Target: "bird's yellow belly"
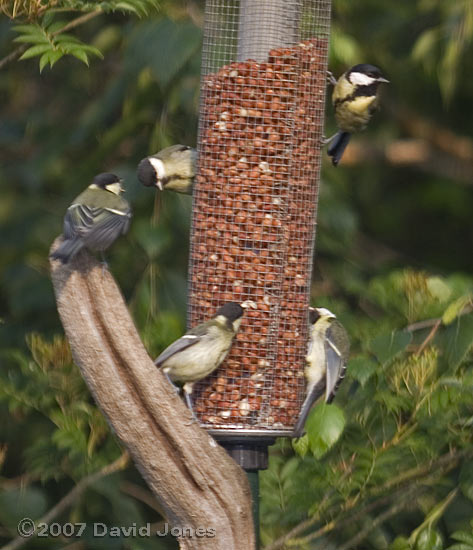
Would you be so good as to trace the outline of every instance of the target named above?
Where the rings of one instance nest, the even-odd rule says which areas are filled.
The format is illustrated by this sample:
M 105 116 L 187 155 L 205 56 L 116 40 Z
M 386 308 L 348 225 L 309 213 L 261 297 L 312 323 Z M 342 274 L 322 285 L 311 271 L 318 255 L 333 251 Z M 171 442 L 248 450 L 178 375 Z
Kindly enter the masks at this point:
M 336 109 L 335 116 L 339 129 L 350 133 L 362 131 L 368 123 L 375 107 L 375 97 L 359 97 L 351 101 L 347 101 L 339 104 Z

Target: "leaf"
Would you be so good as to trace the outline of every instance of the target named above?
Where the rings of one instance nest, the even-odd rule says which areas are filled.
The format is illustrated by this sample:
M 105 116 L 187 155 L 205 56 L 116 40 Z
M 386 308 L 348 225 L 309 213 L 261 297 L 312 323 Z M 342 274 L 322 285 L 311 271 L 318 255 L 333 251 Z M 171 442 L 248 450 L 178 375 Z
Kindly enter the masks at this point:
M 200 29 L 192 23 L 188 22 L 177 23 L 168 19 L 164 19 L 158 22 L 145 22 L 138 26 L 137 31 L 132 34 L 126 53 L 126 60 L 129 72 L 135 73 L 146 66 L 150 67 L 155 78 L 162 87 L 166 87 L 198 50 L 201 44 L 202 34 Z
M 376 363 L 373 359 L 365 357 L 357 357 L 350 360 L 348 364 L 348 370 L 349 376 L 356 380 L 363 386 L 375 372 L 377 367 Z
M 42 34 L 37 34 L 39 35 L 22 35 L 14 39 L 14 42 L 22 43 L 41 44 L 51 44 L 47 37 L 46 36 Z
M 442 322 L 444 325 L 448 325 L 452 323 L 459 315 L 463 310 L 466 305 L 471 302 L 472 298 L 470 294 L 461 296 L 461 297 L 449 304 L 442 317 Z
M 402 331 L 393 331 L 389 333 L 385 333 L 372 340 L 369 344 L 369 348 L 377 358 L 380 363 L 383 364 L 393 359 L 408 346 L 412 339 L 412 333 L 404 330 Z
M 292 439 L 292 444 L 293 448 L 297 454 L 303 458 L 305 457 L 309 449 L 309 442 L 307 434 L 305 434 L 305 435 L 297 439 Z
M 33 46 L 27 49 L 19 59 L 22 60 L 27 59 L 44 54 L 44 53 L 52 50 L 52 46 L 50 44 L 46 44 L 44 45 L 43 44 L 39 45 Z
M 47 32 L 50 34 L 56 33 L 66 26 L 67 22 L 68 21 L 61 20 L 63 21 L 57 21 L 52 24 L 47 28 Z
M 432 276 L 427 278 L 426 283 L 429 291 L 433 297 L 442 302 L 446 301 L 451 296 L 452 291 L 448 284 L 441 278 L 437 276 Z
M 440 534 L 437 530 L 433 530 L 429 528 L 421 530 L 416 540 L 415 546 L 415 550 L 442 550 L 444 546 L 442 538 Z
M 88 56 L 84 50 L 79 48 L 71 49 L 71 50 L 67 52 L 69 53 L 84 63 L 88 66 L 89 66 Z
M 473 502 L 473 462 L 464 462 L 460 471 L 459 482 L 460 488 L 464 496 Z
M 117 3 L 115 9 L 119 10 L 135 12 L 134 13 L 139 16 L 141 15 L 138 9 L 130 3 L 128 2 L 123 1 Z
M 314 408 L 311 412 L 306 423 L 306 428 L 309 441 L 309 448 L 316 458 L 321 458 L 337 441 L 340 437 L 344 429 L 346 421 L 343 411 L 334 404 L 328 405 L 323 404 Z
M 40 59 L 39 65 L 40 69 L 40 74 L 48 62 L 51 68 L 52 67 L 53 67 L 56 62 L 64 55 L 63 52 L 56 50 L 57 51 L 52 50 L 43 54 Z
M 65 42 L 74 43 L 76 44 L 81 43 L 77 38 L 69 33 L 64 33 L 54 37 L 54 41 L 57 43 L 61 43 Z
M 48 27 L 52 22 L 55 16 L 55 12 L 51 10 L 47 10 L 41 22 L 42 27 Z
M 41 516 L 47 509 L 47 499 L 45 493 L 40 489 L 32 487 L 22 487 L 21 489 L 3 490 L 0 494 L 0 519 L 3 524 L 8 527 L 15 528 L 21 518 L 28 517 L 36 518 Z
M 24 33 L 33 34 L 43 34 L 41 27 L 38 25 L 33 24 L 31 25 L 16 25 L 12 27 L 14 31 L 21 33 L 26 34 Z
M 281 479 L 285 479 L 289 477 L 292 477 L 296 470 L 298 469 L 300 462 L 297 458 L 293 457 L 294 458 L 289 459 L 284 465 L 281 470 Z
M 458 367 L 469 351 L 473 344 L 473 315 L 469 314 L 458 318 L 456 323 L 451 325 L 444 331 L 445 355 L 449 366 L 454 369 Z
M 411 549 L 411 545 L 409 543 L 408 539 L 402 536 L 398 536 L 391 544 L 389 547 L 389 550 L 409 550 Z
M 462 531 L 456 531 L 450 535 L 451 537 L 452 538 L 460 542 L 467 544 L 469 549 L 472 548 L 473 550 L 473 534 Z

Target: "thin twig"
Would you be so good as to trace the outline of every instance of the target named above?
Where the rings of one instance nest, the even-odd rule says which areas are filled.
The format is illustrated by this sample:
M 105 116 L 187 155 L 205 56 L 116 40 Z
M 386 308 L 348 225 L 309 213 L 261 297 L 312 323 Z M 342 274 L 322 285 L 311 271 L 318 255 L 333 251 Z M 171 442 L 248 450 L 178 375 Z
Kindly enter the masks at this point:
M 103 9 L 99 9 L 85 14 L 73 20 L 57 31 L 51 34 L 51 36 L 55 36 L 61 33 L 65 32 L 83 24 L 99 15 L 103 13 Z M 29 44 L 23 44 L 11 52 L 6 56 L 0 60 L 0 70 L 6 65 L 10 62 L 15 60 L 19 58 L 30 46 Z
M 402 511 L 405 511 L 415 506 L 415 501 L 413 497 L 416 493 L 419 494 L 426 491 L 427 487 L 422 487 L 412 491 L 407 490 L 404 494 L 404 498 L 395 501 L 393 505 L 380 515 L 370 522 L 355 535 L 344 544 L 338 547 L 338 550 L 350 550 L 356 547 L 356 545 L 362 541 L 370 532 L 390 518 L 396 515 Z
M 442 322 L 442 318 L 433 318 L 413 323 L 407 326 L 406 329 L 407 331 L 412 332 L 435 326 L 438 322 Z M 458 313 L 458 317 L 471 313 L 473 310 L 473 305 L 466 305 L 461 312 Z
M 441 320 L 439 319 L 438 319 L 425 339 L 422 343 L 418 350 L 416 351 L 415 355 L 418 356 L 422 353 L 429 343 L 434 337 L 438 330 L 441 324 Z
M 353 513 L 348 515 L 343 512 L 336 519 L 314 532 L 302 538 L 291 541 L 291 546 L 303 546 L 329 532 L 334 530 L 342 523 L 344 527 L 348 524 L 353 523 L 373 510 L 375 510 L 393 501 L 397 502 L 401 499 L 411 498 L 411 493 L 421 492 L 427 488 L 421 488 L 422 491 L 412 487 L 406 489 L 404 488 L 400 489 L 390 495 L 382 497 L 361 507 Z
M 35 521 L 36 524 L 43 523 L 48 524 L 68 507 L 73 504 L 84 491 L 91 485 L 102 478 L 125 468 L 129 461 L 129 454 L 125 451 L 120 457 L 113 462 L 107 465 L 100 470 L 81 479 L 68 494 L 67 494 L 41 518 Z M 0 549 L 1 550 L 16 550 L 26 544 L 30 539 L 18 536 Z

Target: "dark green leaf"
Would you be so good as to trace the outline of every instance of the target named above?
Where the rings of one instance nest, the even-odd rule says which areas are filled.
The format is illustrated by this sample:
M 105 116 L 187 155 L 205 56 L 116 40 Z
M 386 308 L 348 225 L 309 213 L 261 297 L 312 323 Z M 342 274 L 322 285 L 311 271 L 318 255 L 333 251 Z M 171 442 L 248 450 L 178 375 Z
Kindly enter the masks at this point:
M 373 359 L 365 357 L 355 357 L 349 361 L 348 366 L 348 375 L 358 381 L 363 387 L 370 377 L 375 373 L 377 366 L 376 362 Z
M 456 323 L 450 324 L 444 332 L 444 337 L 446 352 L 446 356 L 448 363 L 451 368 L 456 369 L 473 345 L 473 315 L 469 314 L 458 318 Z
M 0 493 L 0 520 L 5 525 L 16 531 L 16 527 L 20 519 L 27 517 L 36 518 L 41 517 L 47 508 L 47 501 L 44 492 L 37 488 L 27 487 L 22 489 L 4 490 Z
M 412 339 L 412 334 L 407 331 L 393 331 L 391 332 L 382 334 L 374 339 L 369 343 L 369 347 L 382 365 L 393 359 L 400 353 L 406 349 Z
M 126 57 L 130 70 L 136 71 L 141 67 L 147 66 L 151 67 L 154 76 L 163 88 L 175 77 L 201 45 L 201 30 L 192 23 L 188 22 L 178 24 L 170 19 L 164 19 L 158 22 L 153 21 L 143 23 L 134 34 L 129 44 Z
M 471 500 L 473 503 L 473 463 L 470 461 L 463 463 L 460 473 L 460 487 L 464 496 Z

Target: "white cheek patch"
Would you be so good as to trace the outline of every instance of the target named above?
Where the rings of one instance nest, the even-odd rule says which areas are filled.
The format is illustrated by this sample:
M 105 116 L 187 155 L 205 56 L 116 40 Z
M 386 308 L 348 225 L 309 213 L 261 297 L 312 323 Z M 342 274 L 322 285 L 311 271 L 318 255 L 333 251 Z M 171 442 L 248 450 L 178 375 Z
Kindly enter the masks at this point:
M 120 183 L 118 182 L 114 182 L 116 183 L 109 184 L 105 186 L 106 189 L 111 192 L 119 196 L 122 191 L 122 188 Z
M 315 308 L 316 310 L 322 318 L 323 317 L 336 318 L 335 314 L 334 314 L 329 310 L 326 308 L 320 307 L 322 308 Z
M 156 171 L 157 179 L 159 180 L 163 179 L 166 175 L 164 166 L 163 162 L 159 159 L 153 157 L 149 157 L 148 160 L 155 170 Z
M 368 86 L 376 82 L 376 79 L 363 73 L 358 72 L 354 72 L 350 74 L 349 78 L 352 83 L 353 84 L 361 86 Z
M 195 335 L 194 335 L 184 335 L 180 338 L 185 339 L 195 339 L 199 337 Z

